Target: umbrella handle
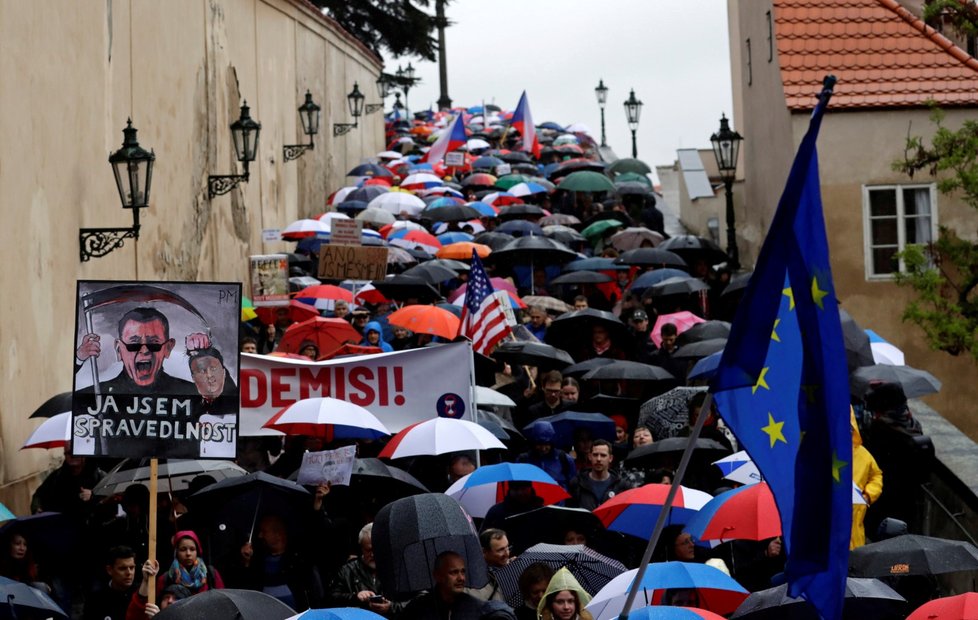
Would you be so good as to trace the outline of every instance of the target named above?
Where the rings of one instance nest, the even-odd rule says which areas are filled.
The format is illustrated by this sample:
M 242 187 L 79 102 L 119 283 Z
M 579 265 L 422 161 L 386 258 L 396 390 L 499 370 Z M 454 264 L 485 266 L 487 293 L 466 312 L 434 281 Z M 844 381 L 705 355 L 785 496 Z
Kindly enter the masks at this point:
M 15 598 L 13 594 L 7 594 L 7 604 L 9 607 L 9 611 L 11 620 L 18 620 L 18 615 L 17 615 L 14 603 L 14 598 Z
M 263 494 L 263 488 L 259 488 L 259 492 L 258 501 L 256 504 L 255 512 L 249 534 L 247 542 L 251 545 L 253 538 L 253 536 L 262 500 Z

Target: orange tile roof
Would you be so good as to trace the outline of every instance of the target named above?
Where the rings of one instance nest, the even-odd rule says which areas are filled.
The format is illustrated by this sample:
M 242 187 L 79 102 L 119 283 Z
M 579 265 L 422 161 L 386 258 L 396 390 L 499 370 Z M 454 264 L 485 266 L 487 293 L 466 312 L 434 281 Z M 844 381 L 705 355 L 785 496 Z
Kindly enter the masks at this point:
M 932 99 L 945 107 L 978 105 L 978 61 L 905 9 L 895 0 L 773 0 L 776 40 L 787 107 L 794 110 L 812 109 L 824 75 L 833 74 L 839 78 L 832 100 L 832 109 L 918 107 Z

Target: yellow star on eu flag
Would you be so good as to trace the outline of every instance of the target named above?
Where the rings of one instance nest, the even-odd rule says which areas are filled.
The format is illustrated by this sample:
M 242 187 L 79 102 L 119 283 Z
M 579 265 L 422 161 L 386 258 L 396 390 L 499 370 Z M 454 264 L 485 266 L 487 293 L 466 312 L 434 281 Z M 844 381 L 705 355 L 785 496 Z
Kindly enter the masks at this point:
M 772 331 L 771 339 L 777 342 L 781 342 L 779 337 L 776 331 L 778 326 L 782 319 L 778 318 L 775 321 Z
M 752 394 L 756 394 L 757 390 L 762 387 L 765 389 L 770 390 L 770 388 L 766 381 L 766 375 L 769 370 L 769 367 L 763 367 L 761 370 L 759 375 L 755 384 L 752 388 Z
M 823 298 L 827 296 L 828 292 L 820 289 L 818 285 L 817 277 L 813 276 L 812 280 L 811 291 L 813 299 L 816 304 L 820 309 L 824 309 L 823 302 Z
M 841 482 L 841 471 L 844 467 L 848 465 L 848 462 L 842 461 L 840 460 L 835 452 L 833 452 L 832 459 L 832 475 L 835 482 Z
M 782 293 L 789 298 L 789 310 L 793 310 L 795 307 L 795 302 L 792 289 L 790 286 L 783 289 Z
M 775 421 L 772 414 L 769 411 L 768 415 L 769 421 L 768 425 L 761 428 L 761 430 L 769 436 L 770 442 L 770 447 L 773 449 L 777 441 L 781 441 L 787 444 L 788 443 L 783 433 L 784 421 L 780 422 Z

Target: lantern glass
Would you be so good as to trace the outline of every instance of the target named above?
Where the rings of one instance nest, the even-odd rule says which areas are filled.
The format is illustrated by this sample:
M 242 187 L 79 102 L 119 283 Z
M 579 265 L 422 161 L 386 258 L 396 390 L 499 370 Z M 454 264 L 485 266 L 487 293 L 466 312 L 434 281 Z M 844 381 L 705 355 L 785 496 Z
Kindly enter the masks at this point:
M 241 116 L 230 126 L 236 157 L 239 162 L 253 162 L 256 157 L 261 125 L 250 117 L 250 109 L 245 100 L 241 108 Z
M 603 84 L 603 79 L 599 80 L 599 85 L 595 88 L 595 92 L 598 104 L 603 108 L 607 101 L 608 88 Z
M 123 208 L 144 208 L 148 206 L 155 154 L 140 147 L 136 138 L 137 130 L 132 126 L 131 119 L 124 130 L 124 141 L 122 147 L 109 157 L 118 191 Z
M 310 137 L 318 133 L 320 124 L 320 117 L 321 107 L 314 102 L 310 93 L 307 89 L 305 96 L 305 102 L 298 109 L 304 133 Z

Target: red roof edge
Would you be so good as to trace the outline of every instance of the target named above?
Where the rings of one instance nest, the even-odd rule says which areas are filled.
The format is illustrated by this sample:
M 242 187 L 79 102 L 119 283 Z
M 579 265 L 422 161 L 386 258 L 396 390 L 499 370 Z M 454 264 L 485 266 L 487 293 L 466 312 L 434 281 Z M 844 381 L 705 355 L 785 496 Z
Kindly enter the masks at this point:
M 360 49 L 369 59 L 373 60 L 378 69 L 383 69 L 384 63 L 380 55 L 354 36 L 344 28 L 334 19 L 323 13 L 320 8 L 308 0 L 288 0 L 293 4 L 308 14 L 315 19 L 335 32 L 354 46 Z
M 879 4 L 892 11 L 913 27 L 930 39 L 947 53 L 960 62 L 973 70 L 978 71 L 978 61 L 951 41 L 901 5 L 897 0 L 877 0 Z

